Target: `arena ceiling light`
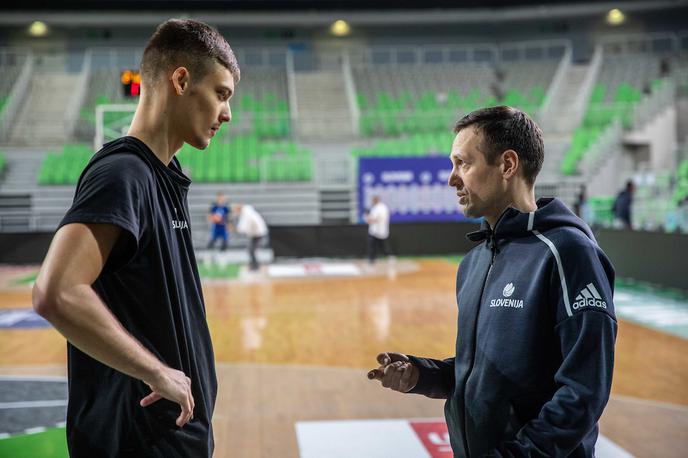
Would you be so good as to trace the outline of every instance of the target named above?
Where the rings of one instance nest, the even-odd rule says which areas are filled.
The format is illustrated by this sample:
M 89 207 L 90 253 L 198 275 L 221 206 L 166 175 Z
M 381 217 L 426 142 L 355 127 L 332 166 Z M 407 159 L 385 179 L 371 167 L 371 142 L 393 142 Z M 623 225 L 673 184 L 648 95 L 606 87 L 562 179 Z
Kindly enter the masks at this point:
M 341 37 L 349 34 L 351 30 L 349 25 L 346 21 L 342 20 L 337 20 L 330 26 L 330 30 L 333 35 Z
M 48 34 L 48 26 L 44 22 L 40 21 L 33 21 L 28 28 L 28 32 L 30 36 L 37 37 L 42 37 Z
M 624 23 L 626 18 L 624 13 L 620 9 L 614 8 L 609 11 L 606 16 L 606 20 L 609 25 L 616 26 Z

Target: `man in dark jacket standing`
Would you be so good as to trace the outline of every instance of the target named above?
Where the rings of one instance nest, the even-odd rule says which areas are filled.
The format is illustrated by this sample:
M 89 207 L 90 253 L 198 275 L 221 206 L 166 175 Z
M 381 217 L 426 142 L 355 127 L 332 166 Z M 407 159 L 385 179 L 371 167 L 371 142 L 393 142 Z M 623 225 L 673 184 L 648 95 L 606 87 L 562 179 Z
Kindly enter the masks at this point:
M 597 423 L 609 398 L 613 368 L 614 346 L 617 328 L 612 299 L 614 271 L 586 224 L 557 199 L 534 199 L 534 181 L 543 163 L 544 149 L 540 128 L 525 114 L 517 109 L 502 106 L 478 110 L 457 121 L 451 155 L 453 168 L 448 185 L 455 187 L 463 212 L 470 217 L 485 217 L 481 229 L 467 236 L 478 243 L 461 262 L 457 275 L 458 330 L 455 357 L 439 360 L 395 353 L 378 354 L 379 367 L 367 374 L 393 390 L 446 399 L 445 414 L 452 447 L 456 457 L 501 456 L 561 456 L 592 457 L 598 434 Z
M 632 180 L 628 180 L 626 184 L 625 188 L 618 194 L 613 205 L 613 211 L 614 215 L 622 224 L 624 229 L 632 229 L 632 211 L 633 195 L 635 190 L 635 186 Z

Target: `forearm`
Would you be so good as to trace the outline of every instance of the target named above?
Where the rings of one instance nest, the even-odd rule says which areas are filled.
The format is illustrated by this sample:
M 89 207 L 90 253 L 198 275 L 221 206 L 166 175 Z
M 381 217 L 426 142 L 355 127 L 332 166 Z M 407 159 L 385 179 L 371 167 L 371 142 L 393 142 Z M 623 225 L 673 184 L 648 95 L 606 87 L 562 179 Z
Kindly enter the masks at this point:
M 132 377 L 149 383 L 155 380 L 165 366 L 159 359 L 148 350 L 126 330 L 89 285 L 83 284 L 65 288 L 53 295 L 49 302 L 43 300 L 37 302 L 45 304 L 41 309 L 41 314 L 73 345 L 98 361 Z M 37 282 L 34 296 L 41 296 L 41 288 Z

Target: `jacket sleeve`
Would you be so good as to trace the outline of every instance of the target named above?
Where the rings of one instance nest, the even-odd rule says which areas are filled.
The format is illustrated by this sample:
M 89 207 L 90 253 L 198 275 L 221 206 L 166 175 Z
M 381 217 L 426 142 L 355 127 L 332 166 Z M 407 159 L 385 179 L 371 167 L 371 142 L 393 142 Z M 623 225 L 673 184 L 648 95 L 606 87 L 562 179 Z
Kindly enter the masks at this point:
M 421 394 L 431 398 L 440 399 L 446 399 L 450 397 L 455 385 L 454 368 L 455 357 L 442 360 L 438 360 L 429 358 L 423 358 L 410 355 L 407 355 L 413 364 L 419 371 L 419 379 L 416 386 L 408 393 Z
M 551 300 L 557 306 L 554 312 L 559 320 L 554 329 L 560 349 L 562 360 L 553 378 L 557 388 L 551 400 L 544 404 L 537 417 L 526 423 L 514 437 L 497 446 L 487 456 L 531 456 L 567 456 L 579 446 L 596 425 L 608 400 L 611 387 L 617 326 L 612 302 L 614 275 L 613 267 L 602 251 L 593 243 L 573 243 L 559 249 L 553 244 L 551 248 L 554 265 L 550 290 L 559 292 Z

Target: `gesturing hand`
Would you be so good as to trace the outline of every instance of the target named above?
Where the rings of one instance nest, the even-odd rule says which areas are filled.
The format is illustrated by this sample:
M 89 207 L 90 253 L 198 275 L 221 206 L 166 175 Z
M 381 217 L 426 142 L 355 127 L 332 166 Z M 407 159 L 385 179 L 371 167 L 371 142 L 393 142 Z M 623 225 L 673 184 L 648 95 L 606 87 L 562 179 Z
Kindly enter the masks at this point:
M 155 381 L 149 382 L 145 382 L 153 391 L 139 402 L 142 407 L 146 407 L 163 398 L 179 404 L 181 408 L 181 413 L 176 420 L 177 426 L 181 427 L 193 418 L 193 410 L 195 406 L 191 388 L 191 379 L 182 372 L 171 368 L 165 368 Z
M 367 375 L 370 380 L 376 379 L 382 381 L 382 386 L 397 391 L 405 393 L 409 391 L 415 387 L 419 378 L 419 370 L 412 364 L 407 356 L 399 353 L 389 353 L 382 353 L 377 356 L 377 360 L 380 365 L 379 368 L 370 370 Z

